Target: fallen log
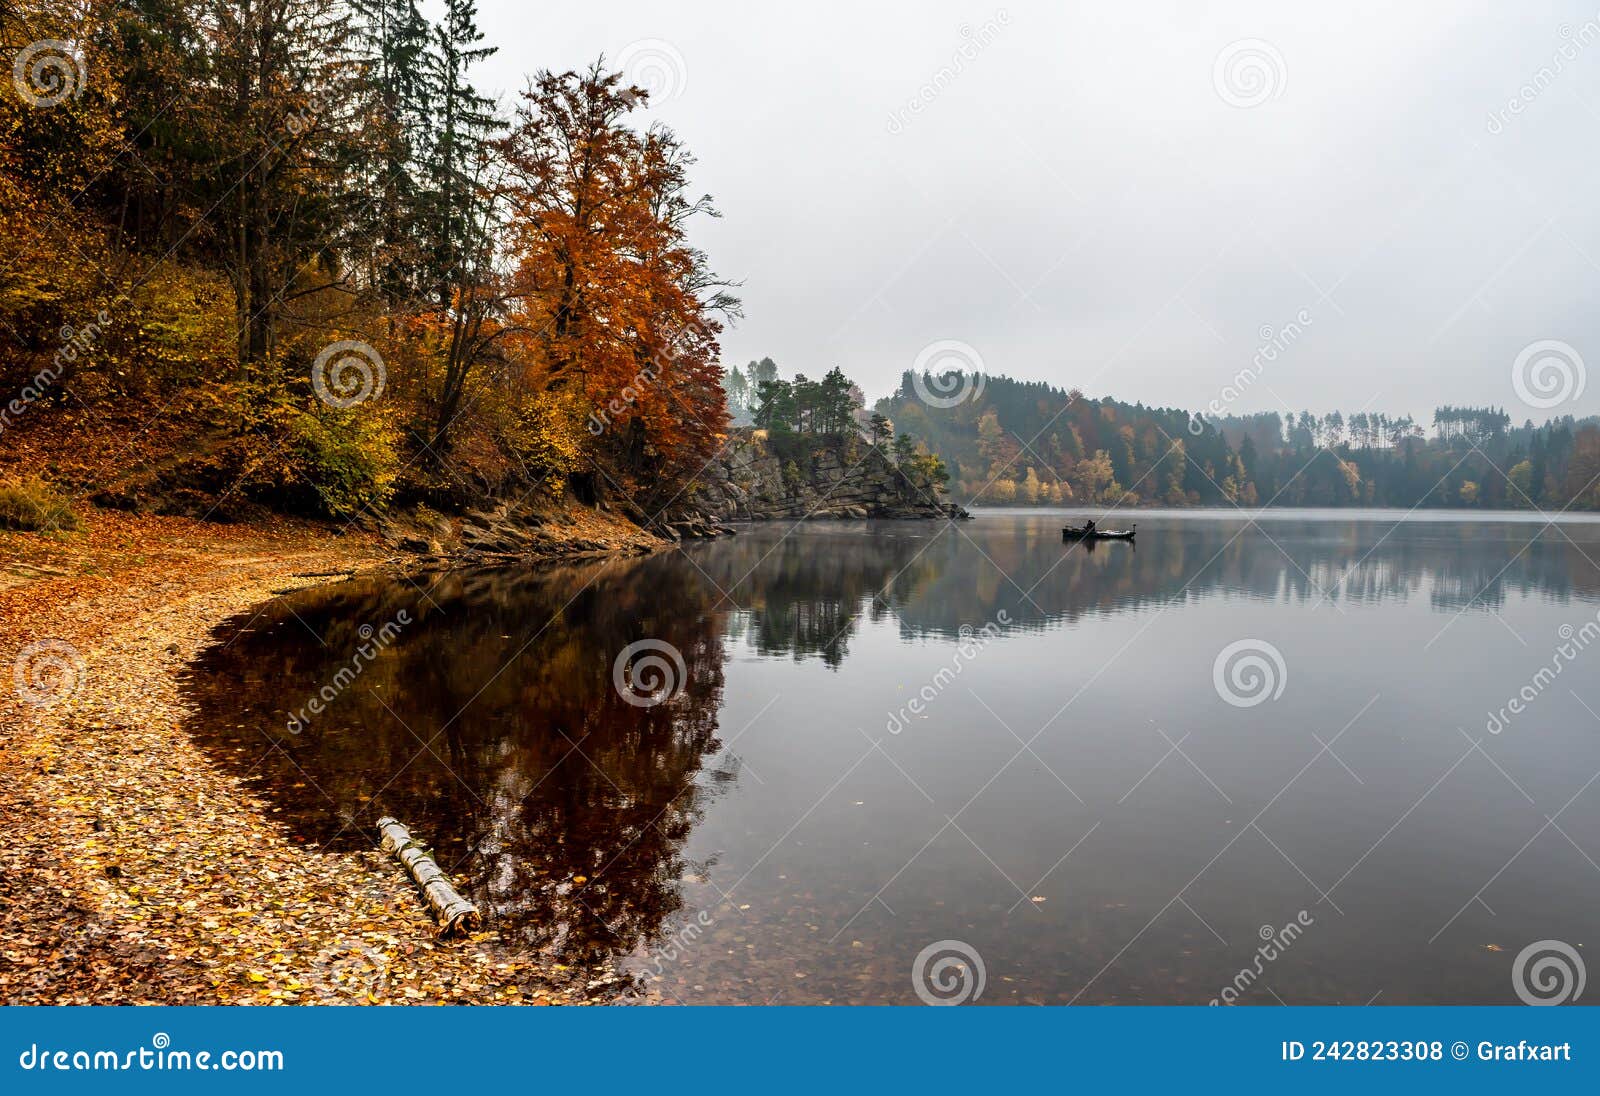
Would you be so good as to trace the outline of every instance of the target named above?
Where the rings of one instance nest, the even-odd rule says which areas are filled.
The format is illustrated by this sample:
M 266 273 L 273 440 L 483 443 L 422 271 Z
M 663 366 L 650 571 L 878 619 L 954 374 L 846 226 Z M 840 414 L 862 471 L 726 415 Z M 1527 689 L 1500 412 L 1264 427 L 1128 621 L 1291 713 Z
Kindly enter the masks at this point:
M 377 823 L 383 850 L 398 859 L 421 889 L 437 922 L 439 936 L 446 937 L 465 932 L 481 924 L 481 917 L 476 907 L 458 893 L 438 864 L 422 845 L 413 838 L 405 826 L 393 817 L 383 817 Z

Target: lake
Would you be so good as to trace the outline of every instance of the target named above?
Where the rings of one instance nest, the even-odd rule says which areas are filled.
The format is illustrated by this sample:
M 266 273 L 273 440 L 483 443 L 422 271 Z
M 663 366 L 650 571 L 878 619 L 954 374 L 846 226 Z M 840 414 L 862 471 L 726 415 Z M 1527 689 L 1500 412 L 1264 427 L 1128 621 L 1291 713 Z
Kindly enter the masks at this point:
M 1063 545 L 1064 512 L 988 511 L 965 523 L 774 524 L 647 557 L 559 567 L 361 579 L 290 595 L 222 627 L 188 686 L 201 709 L 191 733 L 265 797 L 296 838 L 335 850 L 372 844 L 376 817 L 393 813 L 430 844 L 513 947 L 631 972 L 665 1002 L 746 1003 L 1209 1004 L 1516 1003 L 1537 943 L 1593 954 L 1600 897 L 1600 522 L 1507 514 L 1271 511 L 1254 523 L 1234 513 L 1145 511 L 1101 522 L 1139 525 L 1138 544 Z

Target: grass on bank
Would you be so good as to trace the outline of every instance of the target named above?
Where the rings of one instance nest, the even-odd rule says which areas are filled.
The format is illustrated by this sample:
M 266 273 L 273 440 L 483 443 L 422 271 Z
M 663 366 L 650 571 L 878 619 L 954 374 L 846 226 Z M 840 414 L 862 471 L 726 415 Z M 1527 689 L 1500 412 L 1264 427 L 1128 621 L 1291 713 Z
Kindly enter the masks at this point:
M 27 531 L 73 531 L 81 527 L 81 521 L 68 499 L 37 476 L 7 483 L 0 483 L 0 528 Z

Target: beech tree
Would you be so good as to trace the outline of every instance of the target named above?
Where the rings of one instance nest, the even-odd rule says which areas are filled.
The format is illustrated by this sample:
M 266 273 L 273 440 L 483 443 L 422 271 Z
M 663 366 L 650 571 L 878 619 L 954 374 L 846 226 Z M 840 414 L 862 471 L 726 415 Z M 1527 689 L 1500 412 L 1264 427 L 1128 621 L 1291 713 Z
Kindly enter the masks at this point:
M 695 470 L 718 445 L 729 421 L 716 356 L 723 318 L 737 314 L 738 302 L 708 267 L 705 255 L 687 243 L 686 228 L 695 215 L 716 215 L 709 198 L 689 198 L 687 171 L 692 162 L 673 132 L 659 125 L 640 132 L 625 120 L 649 95 L 596 64 L 581 72 L 540 73 L 523 96 L 511 133 L 502 147 L 512 175 L 507 194 L 518 352 L 528 364 L 530 382 L 556 392 L 576 388 L 589 406 L 609 409 L 593 453 L 600 474 L 620 485 L 636 482 L 647 470 L 665 471 L 667 480 Z

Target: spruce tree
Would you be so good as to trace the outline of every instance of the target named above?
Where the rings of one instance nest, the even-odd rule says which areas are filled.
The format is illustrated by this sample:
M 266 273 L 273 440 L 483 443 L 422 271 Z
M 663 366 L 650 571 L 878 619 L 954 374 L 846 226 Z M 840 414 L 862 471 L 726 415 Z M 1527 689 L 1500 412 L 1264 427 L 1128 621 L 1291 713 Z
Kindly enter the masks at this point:
M 450 309 L 455 287 L 466 280 L 488 235 L 486 219 L 490 214 L 480 190 L 484 150 L 504 124 L 495 112 L 494 102 L 478 92 L 471 82 L 470 69 L 497 52 L 497 48 L 479 45 L 485 39 L 477 24 L 477 0 L 446 0 L 445 18 L 435 29 L 434 49 L 429 56 L 430 95 L 433 107 L 433 140 L 426 159 L 427 198 L 425 215 L 430 246 L 428 275 L 431 294 L 442 309 Z

